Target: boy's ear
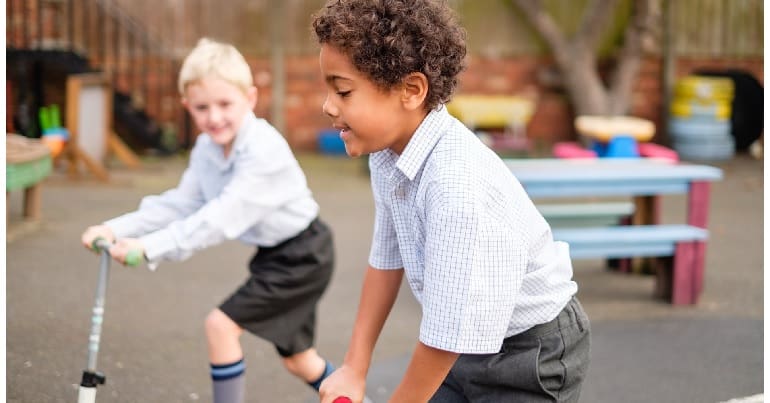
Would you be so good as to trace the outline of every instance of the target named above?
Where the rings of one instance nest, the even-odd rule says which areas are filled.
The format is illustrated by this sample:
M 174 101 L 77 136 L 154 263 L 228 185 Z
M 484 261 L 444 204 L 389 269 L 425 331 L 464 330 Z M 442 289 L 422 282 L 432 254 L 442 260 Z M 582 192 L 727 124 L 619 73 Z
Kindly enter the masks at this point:
M 423 73 L 418 72 L 414 72 L 405 77 L 402 82 L 402 103 L 406 109 L 411 110 L 422 108 L 424 101 L 427 96 L 429 86 L 427 78 Z
M 252 110 L 255 109 L 257 103 L 258 97 L 258 90 L 256 86 L 253 86 L 249 87 L 246 93 L 248 101 Z

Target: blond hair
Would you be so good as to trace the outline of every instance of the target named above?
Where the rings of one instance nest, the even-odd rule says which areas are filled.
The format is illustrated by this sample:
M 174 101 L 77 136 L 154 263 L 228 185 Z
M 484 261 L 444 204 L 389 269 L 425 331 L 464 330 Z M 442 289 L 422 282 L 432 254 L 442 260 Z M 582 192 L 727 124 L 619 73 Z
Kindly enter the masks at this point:
M 184 97 L 186 87 L 207 77 L 216 77 L 237 86 L 245 92 L 253 86 L 253 78 L 250 67 L 240 52 L 232 45 L 215 41 L 208 38 L 202 38 L 184 60 L 179 74 L 178 87 L 180 94 Z

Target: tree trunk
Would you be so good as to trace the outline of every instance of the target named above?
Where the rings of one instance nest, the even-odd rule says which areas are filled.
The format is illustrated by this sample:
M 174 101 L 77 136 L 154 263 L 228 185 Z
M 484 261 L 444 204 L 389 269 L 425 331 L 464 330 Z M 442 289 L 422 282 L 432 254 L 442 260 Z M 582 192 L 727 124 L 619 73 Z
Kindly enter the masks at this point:
M 624 44 L 619 54 L 617 65 L 608 88 L 603 84 L 598 72 L 596 51 L 599 35 L 599 29 L 612 13 L 618 0 L 594 0 L 588 4 L 581 26 L 573 37 L 567 38 L 544 9 L 541 0 L 513 0 L 529 21 L 551 48 L 576 115 L 623 115 L 629 112 L 633 85 L 640 65 L 642 53 L 641 40 L 650 23 L 649 16 L 653 0 L 634 0 L 634 14 L 624 34 Z
M 566 90 L 571 100 L 576 115 L 601 115 L 606 114 L 608 107 L 608 95 L 602 83 L 597 71 L 595 60 L 573 51 L 574 57 L 570 58 L 569 63 L 560 65 L 560 69 Z

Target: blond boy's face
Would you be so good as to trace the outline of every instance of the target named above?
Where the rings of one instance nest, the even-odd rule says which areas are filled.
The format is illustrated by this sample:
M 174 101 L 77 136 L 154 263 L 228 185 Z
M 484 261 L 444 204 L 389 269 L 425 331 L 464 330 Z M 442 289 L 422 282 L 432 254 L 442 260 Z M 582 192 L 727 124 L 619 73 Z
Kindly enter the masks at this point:
M 257 96 L 256 88 L 252 87 L 246 92 L 234 84 L 215 77 L 206 77 L 187 86 L 182 102 L 188 111 L 199 130 L 208 134 L 215 143 L 223 146 L 226 156 L 230 151 L 238 130 L 243 122 L 245 115 L 252 111 L 256 104 Z
M 353 66 L 348 56 L 329 44 L 324 44 L 321 48 L 319 59 L 321 71 L 326 84 L 327 94 L 323 107 L 324 113 L 330 117 L 334 128 L 340 130 L 340 136 L 345 144 L 347 155 L 354 157 L 379 151 L 388 148 L 400 154 L 406 146 L 413 132 L 412 128 L 406 128 L 402 118 L 405 112 L 399 89 L 382 90 Z

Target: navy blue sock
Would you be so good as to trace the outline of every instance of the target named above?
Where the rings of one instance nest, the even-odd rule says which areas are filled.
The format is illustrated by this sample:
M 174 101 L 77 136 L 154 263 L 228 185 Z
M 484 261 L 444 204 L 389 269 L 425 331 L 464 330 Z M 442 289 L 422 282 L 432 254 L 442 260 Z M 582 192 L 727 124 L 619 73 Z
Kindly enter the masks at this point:
M 317 391 L 320 389 L 320 386 L 323 380 L 324 380 L 330 375 L 334 372 L 335 368 L 329 361 L 326 361 L 326 365 L 325 369 L 323 373 L 316 381 L 307 383 Z
M 243 359 L 233 363 L 220 365 L 211 364 L 211 374 L 213 385 L 213 391 L 214 403 L 243 403 L 245 393 L 245 376 L 244 378 L 245 365 Z

